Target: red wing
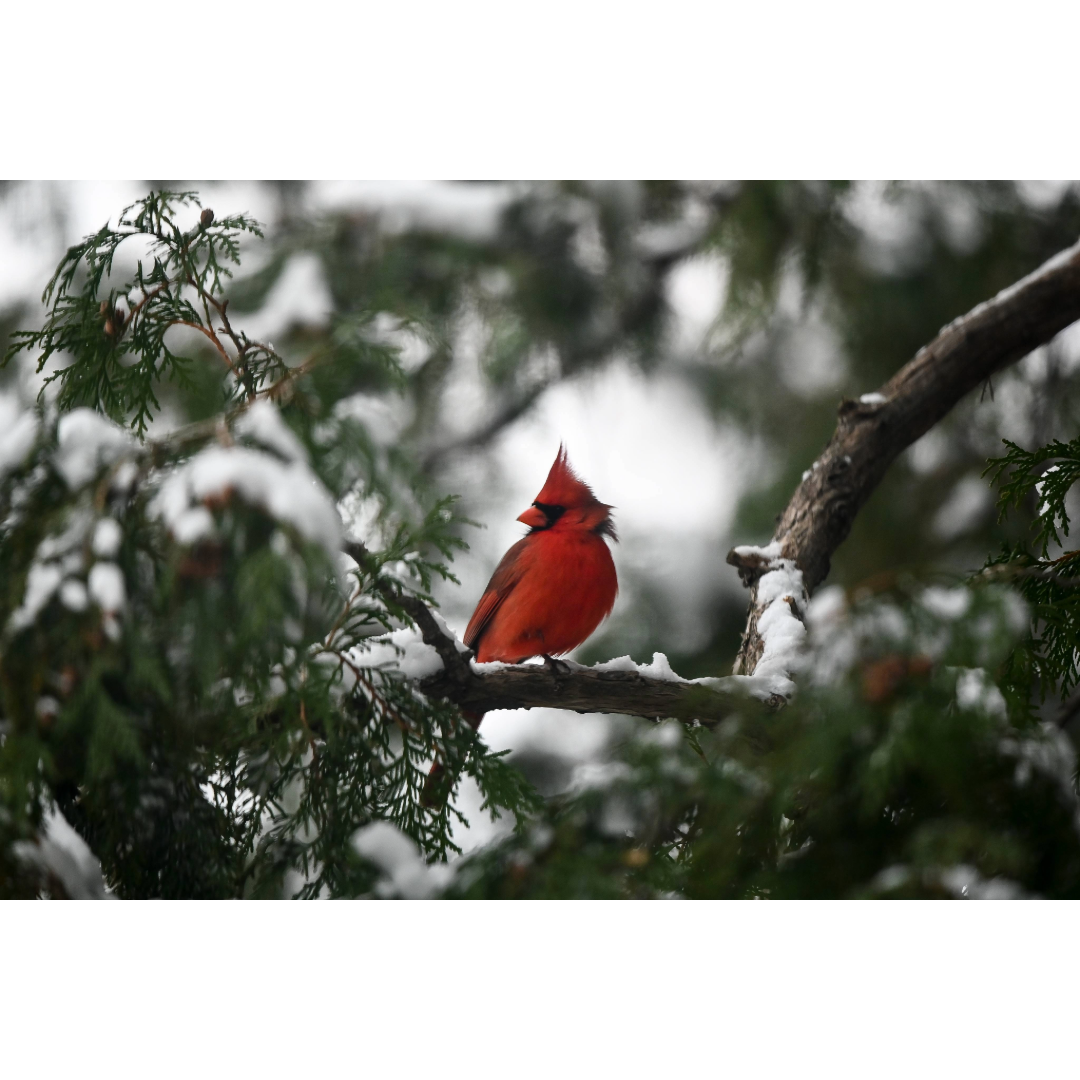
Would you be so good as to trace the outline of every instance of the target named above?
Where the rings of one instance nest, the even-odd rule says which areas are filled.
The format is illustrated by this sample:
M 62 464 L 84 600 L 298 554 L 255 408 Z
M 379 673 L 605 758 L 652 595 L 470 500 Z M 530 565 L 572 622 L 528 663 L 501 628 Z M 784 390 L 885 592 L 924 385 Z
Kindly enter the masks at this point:
M 467 626 L 463 640 L 464 644 L 476 652 L 481 638 L 502 602 L 510 593 L 520 578 L 524 568 L 520 564 L 520 557 L 526 547 L 528 538 L 523 538 L 507 551 L 491 578 Z

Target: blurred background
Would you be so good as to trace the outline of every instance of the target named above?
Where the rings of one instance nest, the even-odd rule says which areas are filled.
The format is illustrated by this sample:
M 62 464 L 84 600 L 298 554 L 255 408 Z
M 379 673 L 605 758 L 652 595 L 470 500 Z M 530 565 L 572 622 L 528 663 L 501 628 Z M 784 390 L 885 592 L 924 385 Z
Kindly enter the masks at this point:
M 461 585 L 441 585 L 437 595 L 449 623 L 459 635 L 500 556 L 525 530 L 514 518 L 533 500 L 562 441 L 576 469 L 615 510 L 620 597 L 610 620 L 575 656 L 584 663 L 626 654 L 643 662 L 660 650 L 684 677 L 730 673 L 745 615 L 745 593 L 724 558 L 733 543 L 764 543 L 796 483 L 829 438 L 839 400 L 875 390 L 950 320 L 1021 277 L 1080 236 L 1080 187 L 1069 183 L 675 182 L 550 183 L 146 182 L 5 183 L 0 189 L 0 340 L 41 320 L 40 294 L 65 247 L 99 228 L 153 186 L 197 191 L 218 216 L 247 211 L 265 224 L 265 239 L 244 246 L 243 266 L 230 290 L 233 323 L 298 362 L 350 326 L 368 341 L 398 348 L 400 373 L 364 369 L 342 406 L 365 419 L 386 488 L 342 505 L 355 535 L 377 542 L 375 503 L 417 512 L 441 494 L 459 494 L 469 549 L 454 562 Z M 931 577 L 970 572 L 1025 526 L 1022 514 L 1000 527 L 982 471 L 1005 437 L 1027 447 L 1077 435 L 1080 336 L 1074 327 L 974 394 L 895 463 L 834 559 L 830 583 L 872 590 L 898 573 Z M 567 788 L 619 735 L 617 719 L 540 711 L 487 714 L 482 731 L 548 793 Z M 159 429 L 218 411 L 219 400 L 197 386 L 163 396 Z M 2 373 L 7 388 L 32 399 L 40 377 L 22 366 Z M 467 848 L 491 836 L 493 827 L 472 812 Z M 463 792 L 463 807 L 476 811 L 474 792 Z

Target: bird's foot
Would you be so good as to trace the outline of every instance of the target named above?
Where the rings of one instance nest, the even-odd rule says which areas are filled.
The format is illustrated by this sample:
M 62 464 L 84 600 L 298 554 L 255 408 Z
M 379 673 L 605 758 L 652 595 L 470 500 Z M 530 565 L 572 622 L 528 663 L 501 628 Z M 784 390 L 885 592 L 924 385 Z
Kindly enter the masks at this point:
M 554 674 L 557 678 L 567 676 L 571 673 L 571 669 L 569 665 L 562 661 L 554 658 L 546 654 L 541 654 L 545 667 Z

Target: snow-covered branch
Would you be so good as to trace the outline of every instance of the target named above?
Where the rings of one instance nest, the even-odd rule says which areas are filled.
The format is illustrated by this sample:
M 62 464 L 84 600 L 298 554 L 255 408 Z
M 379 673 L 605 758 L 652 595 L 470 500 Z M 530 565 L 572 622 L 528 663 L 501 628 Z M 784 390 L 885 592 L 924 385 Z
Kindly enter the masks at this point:
M 650 719 L 671 718 L 711 725 L 748 708 L 761 707 L 759 701 L 773 698 L 777 689 L 766 677 L 733 677 L 686 681 L 673 673 L 662 654 L 655 654 L 652 665 L 636 665 L 627 656 L 588 668 L 568 663 L 565 670 L 537 664 L 513 665 L 468 663 L 468 673 L 454 675 L 445 669 L 420 681 L 420 689 L 426 694 L 447 699 L 472 712 L 541 707 L 643 716 Z
M 477 664 L 469 651 L 422 600 L 392 585 L 376 586 L 393 589 L 393 601 L 408 613 L 429 651 L 428 658 L 418 657 L 414 648 L 410 672 L 423 694 L 448 700 L 471 712 L 481 713 L 492 710 L 543 707 L 641 716 L 654 719 L 669 718 L 715 724 L 741 709 L 761 707 L 761 702 L 776 702 L 789 684 L 785 672 L 753 676 L 685 680 L 672 671 L 664 654 L 655 654 L 651 665 L 638 665 L 625 656 L 589 668 L 564 660 L 553 666 L 534 664 L 512 665 L 497 663 Z M 343 549 L 360 565 L 371 557 L 362 544 L 347 540 Z
M 894 459 L 948 413 L 966 395 L 998 371 L 1027 355 L 1080 317 L 1080 247 L 1080 242 L 1061 252 L 1031 274 L 943 328 L 939 334 L 877 392 L 841 403 L 836 431 L 823 452 L 807 471 L 778 522 L 772 543 L 765 549 L 736 548 L 727 556 L 751 591 L 747 623 L 735 673 L 756 674 L 766 656 L 776 663 L 767 612 L 781 613 L 770 580 L 777 571 L 801 573 L 800 585 L 809 595 L 828 575 L 831 556 L 849 532 L 854 519 Z M 784 632 L 784 622 L 770 619 Z M 785 641 L 792 643 L 795 636 L 787 632 Z

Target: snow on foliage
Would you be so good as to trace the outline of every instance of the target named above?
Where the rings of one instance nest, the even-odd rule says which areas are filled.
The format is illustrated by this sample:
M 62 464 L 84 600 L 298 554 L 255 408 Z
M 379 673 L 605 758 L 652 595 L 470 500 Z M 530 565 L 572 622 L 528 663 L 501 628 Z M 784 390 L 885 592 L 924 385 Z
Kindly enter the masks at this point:
M 89 482 L 103 465 L 111 464 L 135 448 L 135 441 L 128 431 L 89 408 L 78 408 L 60 417 L 57 429 L 58 446 L 54 458 L 55 466 L 71 490 L 76 490 Z
M 23 410 L 15 395 L 0 395 L 0 477 L 23 463 L 35 443 L 40 426 L 38 418 L 33 411 Z
M 285 463 L 272 454 L 241 446 L 212 446 L 201 451 L 167 475 L 150 507 L 151 515 L 161 518 L 176 538 L 197 539 L 210 520 L 198 511 L 205 500 L 224 499 L 234 491 L 248 502 L 261 508 L 278 521 L 291 526 L 304 538 L 320 545 L 335 562 L 341 542 L 341 521 L 330 495 L 306 463 L 296 460 Z
M 375 895 L 382 897 L 398 897 L 406 899 L 427 899 L 445 890 L 456 876 L 454 867 L 445 863 L 432 865 L 425 863 L 415 842 L 388 821 L 376 821 L 357 830 L 352 837 L 352 844 L 357 853 L 380 870 L 382 876 L 375 888 Z
M 387 667 L 396 669 L 407 678 L 419 680 L 441 671 L 443 667 L 442 661 L 435 649 L 424 642 L 419 631 L 413 627 L 406 627 L 367 642 L 361 647 L 354 648 L 348 655 L 359 667 Z
M 72 828 L 58 808 L 52 807 L 45 813 L 43 830 L 37 841 L 18 841 L 12 847 L 21 860 L 58 879 L 70 899 L 100 900 L 113 898 L 104 885 L 99 861 L 79 834 Z

